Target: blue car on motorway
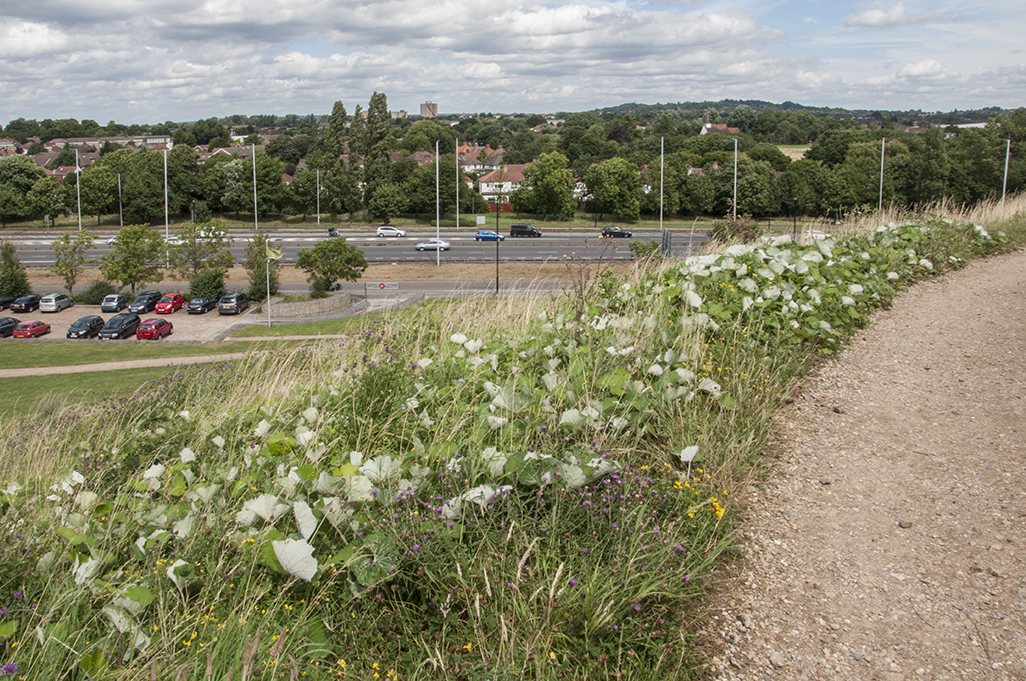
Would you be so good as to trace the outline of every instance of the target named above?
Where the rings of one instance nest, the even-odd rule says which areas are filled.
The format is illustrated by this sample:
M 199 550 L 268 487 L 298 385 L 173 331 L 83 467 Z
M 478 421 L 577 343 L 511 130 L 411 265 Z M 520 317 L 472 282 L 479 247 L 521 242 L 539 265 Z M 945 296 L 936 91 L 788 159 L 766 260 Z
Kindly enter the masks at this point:
M 477 241 L 504 241 L 505 237 L 492 230 L 481 230 L 476 234 L 475 239 Z

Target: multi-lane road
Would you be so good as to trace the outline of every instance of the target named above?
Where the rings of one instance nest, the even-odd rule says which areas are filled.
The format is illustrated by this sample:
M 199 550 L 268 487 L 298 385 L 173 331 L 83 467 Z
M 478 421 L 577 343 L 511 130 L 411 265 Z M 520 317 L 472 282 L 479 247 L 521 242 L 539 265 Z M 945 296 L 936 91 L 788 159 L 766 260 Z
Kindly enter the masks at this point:
M 505 236 L 505 240 L 500 242 L 475 241 L 476 229 L 467 228 L 462 230 L 443 230 L 439 236 L 451 244 L 451 249 L 440 254 L 441 260 L 447 262 L 494 262 L 497 256 L 501 261 L 537 261 L 558 260 L 573 254 L 585 259 L 626 260 L 631 258 L 629 241 L 662 241 L 658 230 L 635 231 L 632 239 L 602 239 L 596 232 L 580 231 L 547 231 L 539 238 Z M 436 262 L 436 253 L 432 251 L 416 251 L 416 244 L 436 236 L 434 230 L 409 230 L 406 237 L 380 238 L 369 232 L 354 231 L 341 234 L 348 242 L 363 251 L 368 263 Z M 17 256 L 24 267 L 46 267 L 54 264 L 53 236 L 45 234 L 27 235 L 4 237 L 15 245 Z M 332 238 L 323 233 L 271 233 L 272 239 L 282 248 L 284 262 L 295 262 L 299 249 L 312 248 L 318 242 Z M 694 253 L 707 236 L 703 233 L 674 233 L 672 237 L 672 254 L 680 257 Z M 243 261 L 246 244 L 252 240 L 252 230 L 232 234 L 234 241 L 231 250 L 237 261 Z M 108 234 L 97 237 L 88 256 L 100 258 L 112 248 L 107 242 Z

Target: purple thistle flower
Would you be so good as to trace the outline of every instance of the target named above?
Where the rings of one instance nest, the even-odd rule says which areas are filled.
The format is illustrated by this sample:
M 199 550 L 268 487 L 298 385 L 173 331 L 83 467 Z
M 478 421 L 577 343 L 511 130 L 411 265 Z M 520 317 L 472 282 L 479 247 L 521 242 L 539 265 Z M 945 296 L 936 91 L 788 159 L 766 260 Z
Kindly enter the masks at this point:
M 21 670 L 16 664 L 12 663 L 6 663 L 0 670 L 0 675 L 7 676 L 13 676 Z
M 20 591 L 15 591 L 13 595 L 16 600 L 24 600 L 24 596 L 23 592 L 19 590 Z

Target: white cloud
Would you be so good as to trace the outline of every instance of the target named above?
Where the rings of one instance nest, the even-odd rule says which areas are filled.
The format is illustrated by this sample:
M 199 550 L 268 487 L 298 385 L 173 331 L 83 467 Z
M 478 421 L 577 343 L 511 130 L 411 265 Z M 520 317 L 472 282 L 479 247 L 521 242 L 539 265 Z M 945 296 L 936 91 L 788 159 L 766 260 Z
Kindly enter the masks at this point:
M 942 15 L 931 13 L 924 13 L 908 14 L 903 2 L 899 2 L 888 10 L 872 9 L 858 14 L 848 15 L 844 20 L 843 25 L 849 27 L 865 27 L 880 28 L 925 23 L 944 19 Z

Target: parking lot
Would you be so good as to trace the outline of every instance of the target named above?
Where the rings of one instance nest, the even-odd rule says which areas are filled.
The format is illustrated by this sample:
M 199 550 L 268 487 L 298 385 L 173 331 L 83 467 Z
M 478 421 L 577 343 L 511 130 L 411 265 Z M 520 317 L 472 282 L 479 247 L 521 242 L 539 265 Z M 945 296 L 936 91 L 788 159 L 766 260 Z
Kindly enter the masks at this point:
M 133 338 L 127 340 L 99 341 L 95 339 L 66 341 L 76 343 L 93 342 L 116 343 L 196 342 L 217 340 L 225 335 L 224 332 L 231 326 L 253 318 L 253 307 L 239 315 L 221 315 L 214 311 L 210 311 L 204 314 L 189 314 L 183 309 L 171 314 L 159 315 L 152 311 L 139 316 L 141 320 L 164 317 L 173 323 L 173 334 L 161 341 L 137 341 Z M 77 305 L 55 313 L 35 311 L 28 313 L 13 312 L 6 309 L 0 312 L 0 316 L 14 317 L 20 321 L 38 320 L 51 325 L 51 332 L 41 338 L 48 339 L 63 340 L 68 329 L 76 319 L 88 316 L 100 316 L 107 322 L 115 313 L 103 313 L 98 305 Z M 2 342 L 32 342 L 34 339 L 4 338 Z

